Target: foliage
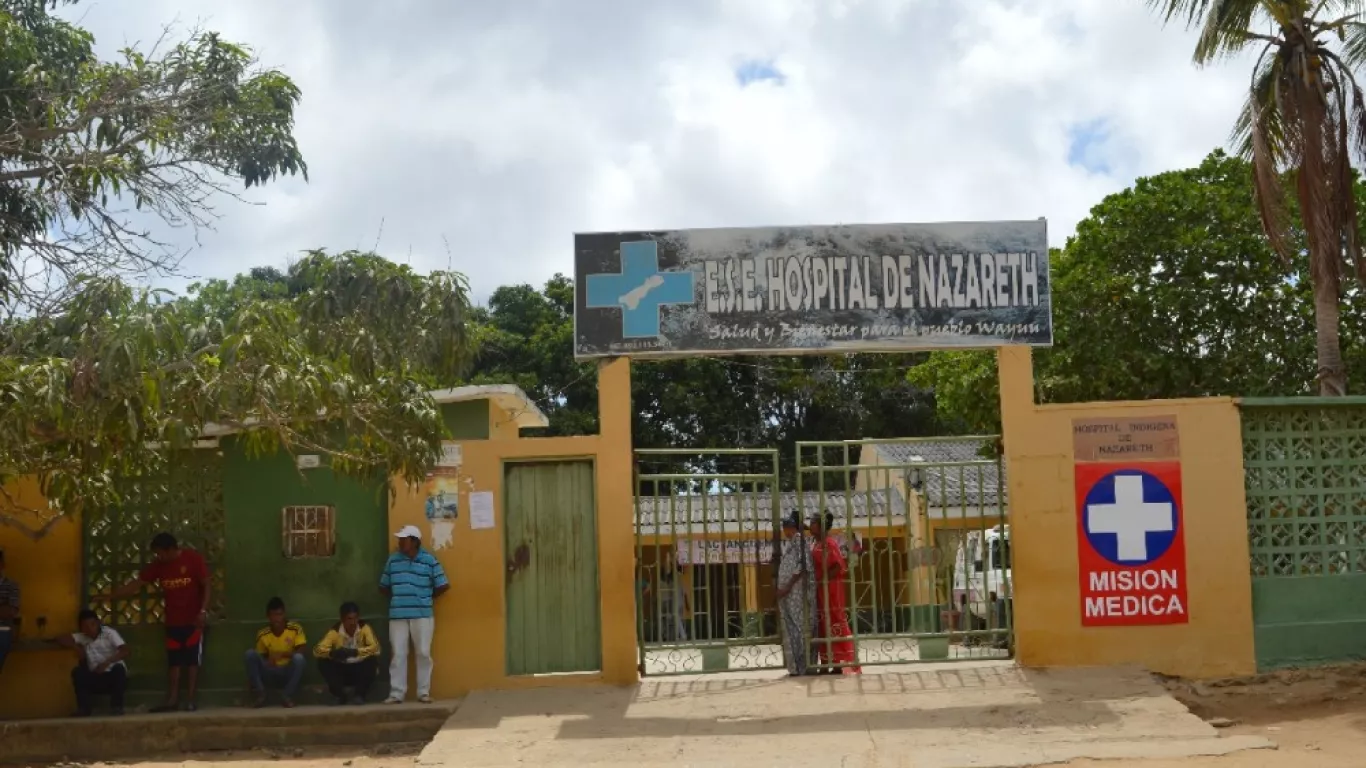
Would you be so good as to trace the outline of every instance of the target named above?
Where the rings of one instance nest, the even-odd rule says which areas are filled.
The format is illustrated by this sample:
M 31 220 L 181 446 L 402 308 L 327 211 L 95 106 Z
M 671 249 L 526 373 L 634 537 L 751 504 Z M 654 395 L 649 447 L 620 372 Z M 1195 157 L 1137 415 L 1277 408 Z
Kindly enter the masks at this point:
M 1035 351 L 1036 383 L 1040 400 L 1054 402 L 1189 397 L 1218 395 L 1263 396 L 1308 394 L 1313 375 L 1314 312 L 1307 255 L 1300 249 L 1288 268 L 1273 255 L 1263 234 L 1248 179 L 1250 163 L 1215 151 L 1198 167 L 1139 179 L 1132 188 L 1106 198 L 1078 225 L 1076 235 L 1051 257 L 1055 346 Z M 941 418 L 964 425 L 969 432 L 999 430 L 994 353 L 985 352 L 938 352 L 908 375 L 917 385 L 934 389 Z M 1350 375 L 1366 378 L 1366 295 L 1357 289 L 1346 293 L 1342 346 Z M 1304 243 L 1302 227 L 1291 231 L 1293 248 Z M 1366 189 L 1357 184 L 1356 196 L 1366 202 Z
M 1366 153 L 1366 98 L 1352 71 L 1366 59 L 1366 0 L 1149 0 L 1168 20 L 1184 17 L 1189 26 L 1201 28 L 1193 59 L 1200 65 L 1250 49 L 1259 49 L 1247 101 L 1235 125 L 1234 136 L 1239 152 L 1253 162 L 1252 177 L 1262 227 L 1275 251 L 1288 262 L 1306 248 L 1310 256 L 1309 280 L 1314 289 L 1317 374 L 1321 395 L 1346 395 L 1348 377 L 1339 346 L 1340 314 L 1344 278 L 1352 274 L 1366 283 L 1366 260 L 1362 253 L 1355 177 L 1350 158 Z M 1289 206 L 1282 173 L 1290 170 L 1302 221 L 1297 222 Z M 1303 231 L 1303 242 L 1296 243 L 1295 231 Z
M 633 439 L 637 448 L 781 448 L 784 480 L 793 483 L 791 464 L 797 440 L 829 440 L 935 434 L 937 430 L 930 393 L 905 381 L 905 368 L 923 359 L 923 355 L 849 355 L 778 358 L 704 358 L 664 361 L 635 361 L 632 372 Z M 513 383 L 525 390 L 550 417 L 549 435 L 591 434 L 597 431 L 597 396 L 596 365 L 573 361 L 573 283 L 559 274 L 539 290 L 529 285 L 504 286 L 493 292 L 487 309 L 478 312 L 480 349 L 471 380 L 478 383 Z M 754 471 L 770 471 L 770 467 L 755 467 Z
M 136 222 L 128 207 L 150 214 L 170 226 L 204 226 L 212 221 L 211 195 L 231 192 L 232 180 L 251 188 L 283 174 L 307 173 L 292 132 L 300 90 L 281 72 L 257 70 L 250 50 L 211 34 L 196 33 L 178 44 L 161 43 L 150 53 L 124 49 L 116 61 L 102 62 L 94 55 L 92 34 L 49 13 L 54 0 L 0 0 L 0 150 L 0 307 L 44 311 L 76 289 L 81 277 L 174 268 L 177 255 Z
M 331 258 L 319 250 L 284 274 L 260 269 L 232 283 L 215 281 L 196 287 L 194 295 L 176 300 L 161 293 L 136 290 L 111 277 L 84 281 L 60 314 L 10 323 L 0 364 L 0 482 L 35 474 L 58 509 L 118 503 L 121 479 L 154 477 L 172 454 L 219 427 L 240 431 L 249 455 L 268 454 L 280 449 L 328 455 L 334 471 L 364 479 L 388 471 L 418 483 L 439 456 L 443 425 L 427 389 L 462 377 L 473 355 L 472 338 L 465 333 L 468 299 L 463 276 L 445 273 L 422 277 L 372 254 L 346 253 Z
M 469 364 L 475 343 L 468 323 L 472 312 L 467 279 L 459 273 L 436 271 L 425 276 L 374 253 L 346 251 L 332 257 L 321 249 L 310 251 L 284 273 L 271 268 L 255 268 L 229 282 L 218 279 L 192 285 L 188 308 L 197 318 L 226 320 L 250 301 L 288 299 L 301 318 L 304 344 L 311 353 L 329 359 L 343 359 L 363 376 L 373 377 L 395 370 L 434 389 L 459 383 Z

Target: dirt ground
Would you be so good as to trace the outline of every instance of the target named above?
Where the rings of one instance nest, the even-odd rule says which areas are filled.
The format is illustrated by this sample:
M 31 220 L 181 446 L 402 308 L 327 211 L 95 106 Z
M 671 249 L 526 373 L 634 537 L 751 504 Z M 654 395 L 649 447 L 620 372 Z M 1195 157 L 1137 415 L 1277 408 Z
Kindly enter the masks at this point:
M 1248 678 L 1198 683 L 1172 679 L 1164 682 L 1171 693 L 1194 713 L 1228 733 L 1262 736 L 1276 743 L 1279 749 L 1246 751 L 1225 756 L 1175 760 L 1073 761 L 1067 766 L 1095 768 L 1275 768 L 1298 765 L 1308 768 L 1360 768 L 1366 760 L 1366 663 L 1301 670 L 1286 670 Z

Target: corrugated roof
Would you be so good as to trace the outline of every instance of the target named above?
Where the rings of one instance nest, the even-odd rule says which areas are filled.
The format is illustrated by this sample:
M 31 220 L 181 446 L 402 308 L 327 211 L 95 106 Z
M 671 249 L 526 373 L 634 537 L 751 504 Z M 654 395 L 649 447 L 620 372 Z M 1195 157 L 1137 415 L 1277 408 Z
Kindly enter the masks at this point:
M 930 465 L 918 470 L 924 486 L 919 489 L 926 497 L 930 507 L 946 507 L 990 505 L 1005 501 L 1004 476 L 1001 462 L 983 457 L 980 452 L 986 440 L 937 440 L 927 441 L 872 444 L 884 464 L 905 465 L 924 463 Z M 953 467 L 933 465 L 953 462 L 975 462 L 972 466 Z
M 670 497 L 637 497 L 637 526 L 643 535 L 672 535 L 676 529 L 678 534 L 729 533 L 773 530 L 772 495 L 768 493 L 740 492 Z M 820 492 L 780 492 L 779 497 L 779 516 L 784 517 L 799 509 L 803 518 L 827 509 L 843 521 L 851 504 L 856 525 L 887 524 L 903 521 L 908 504 L 894 488 L 850 493 L 828 491 L 824 493 L 824 506 Z M 836 527 L 844 527 L 838 521 Z

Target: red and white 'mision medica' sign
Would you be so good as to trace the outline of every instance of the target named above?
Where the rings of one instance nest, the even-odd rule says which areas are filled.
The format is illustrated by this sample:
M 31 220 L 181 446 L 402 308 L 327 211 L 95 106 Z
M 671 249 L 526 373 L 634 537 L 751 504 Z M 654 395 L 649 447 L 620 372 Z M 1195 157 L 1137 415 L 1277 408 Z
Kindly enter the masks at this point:
M 1180 462 L 1080 463 L 1075 465 L 1082 626 L 1122 626 L 1180 624 L 1188 622 L 1187 580 Z

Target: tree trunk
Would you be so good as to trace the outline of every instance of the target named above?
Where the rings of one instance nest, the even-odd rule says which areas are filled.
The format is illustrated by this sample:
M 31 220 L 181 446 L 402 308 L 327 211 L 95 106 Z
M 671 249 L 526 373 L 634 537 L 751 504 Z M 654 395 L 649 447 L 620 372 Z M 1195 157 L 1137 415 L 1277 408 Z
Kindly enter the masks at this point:
M 1347 374 L 1342 358 L 1340 346 L 1339 319 L 1340 310 L 1338 289 L 1333 280 L 1313 279 L 1314 296 L 1319 390 L 1321 396 L 1345 396 L 1347 392 Z

